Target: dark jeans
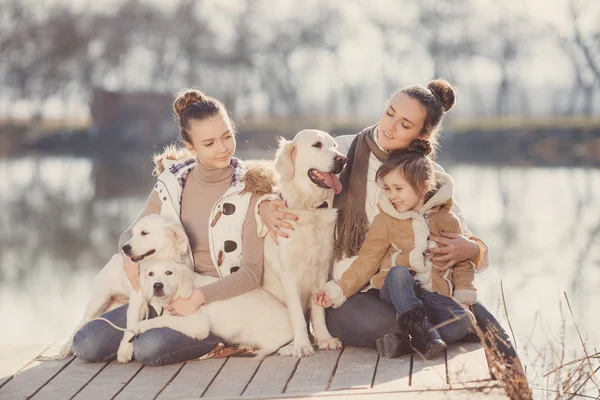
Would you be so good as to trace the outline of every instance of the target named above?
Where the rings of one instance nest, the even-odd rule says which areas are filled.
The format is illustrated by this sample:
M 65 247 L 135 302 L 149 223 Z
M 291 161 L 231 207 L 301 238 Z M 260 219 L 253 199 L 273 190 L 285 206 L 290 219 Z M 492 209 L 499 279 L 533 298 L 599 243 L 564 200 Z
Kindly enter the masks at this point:
M 193 339 L 177 331 L 167 328 L 156 328 L 139 335 L 133 342 L 134 348 L 134 358 L 140 363 L 157 366 L 185 361 L 206 355 L 219 343 L 226 343 L 224 340 L 212 334 L 202 340 Z M 73 341 L 73 350 L 78 357 L 89 362 L 104 362 L 116 359 L 117 351 L 123 336 L 123 332 L 117 330 L 104 321 L 95 320 L 88 323 L 75 334 Z M 126 327 L 126 316 L 128 304 L 110 311 L 102 316 L 120 327 Z M 150 318 L 156 317 L 154 310 L 150 306 Z
M 453 300 L 440 294 L 420 289 L 416 284 L 408 269 L 402 266 L 394 266 L 388 273 L 379 294 L 381 299 L 388 303 L 392 303 L 396 311 L 396 319 L 413 308 L 423 305 L 430 321 L 435 325 L 454 320 L 436 329 L 445 343 L 452 343 L 464 337 L 473 330 L 472 323 L 464 308 Z
M 394 305 L 381 300 L 379 291 L 374 289 L 365 293 L 361 292 L 349 297 L 339 309 L 330 308 L 326 309 L 326 318 L 328 329 L 333 336 L 339 338 L 345 345 L 376 348 L 376 339 L 382 337 L 388 333 L 398 333 L 399 331 Z M 478 325 L 485 333 L 489 331 L 495 332 L 496 346 L 504 355 L 508 363 L 513 364 L 517 356 L 516 352 L 507 333 L 488 310 L 480 302 L 470 306 Z M 425 291 L 417 289 L 417 295 L 423 303 L 430 319 L 434 325 L 441 322 L 435 312 L 430 310 L 433 302 L 425 300 L 422 296 Z M 448 340 L 441 333 L 445 331 L 441 327 L 438 331 L 444 340 Z

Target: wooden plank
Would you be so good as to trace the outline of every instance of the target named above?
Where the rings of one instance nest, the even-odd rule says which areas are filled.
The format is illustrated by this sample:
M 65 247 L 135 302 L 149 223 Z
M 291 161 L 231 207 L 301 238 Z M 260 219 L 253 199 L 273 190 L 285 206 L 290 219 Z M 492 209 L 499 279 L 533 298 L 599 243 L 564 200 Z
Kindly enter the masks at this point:
M 11 345 L 0 345 L 0 388 L 17 373 L 24 368 L 30 363 L 34 361 L 36 357 L 49 347 L 52 344 L 46 343 L 32 343 L 34 344 Z
M 428 389 L 440 389 L 447 388 L 447 375 L 445 351 L 438 354 L 433 360 L 426 360 L 418 354 L 413 354 L 413 362 L 411 376 L 411 388 Z
M 300 360 L 295 357 L 284 357 L 277 355 L 266 358 L 262 363 L 256 374 L 244 392 L 242 396 L 263 396 L 281 394 Z
M 346 347 L 340 357 L 335 374 L 330 386 L 329 390 L 354 389 L 360 389 L 371 388 L 378 360 L 378 355 L 376 351 L 370 348 Z
M 16 399 L 20 400 L 31 396 L 55 377 L 64 368 L 73 361 L 74 356 L 70 356 L 62 360 L 54 361 L 34 361 L 28 365 L 1 388 L 0 389 L 0 398 L 3 400 Z M 49 347 L 42 355 L 47 356 L 52 356 L 58 353 L 63 343 L 56 343 Z
M 121 364 L 113 360 L 89 383 L 73 398 L 76 400 L 93 400 L 110 399 L 116 395 L 143 367 L 140 363 L 132 362 L 125 364 Z
M 203 398 L 231 398 L 240 396 L 248 384 L 250 380 L 261 364 L 252 357 L 229 357 L 221 370 L 210 385 Z
M 447 362 L 449 383 L 460 383 L 487 380 L 491 379 L 489 372 L 485 351 L 480 343 L 458 343 L 450 346 L 447 350 Z
M 411 361 L 412 355 L 407 355 L 393 359 L 387 359 L 380 356 L 379 360 L 373 386 L 373 389 L 382 390 L 405 390 L 409 388 Z
M 345 391 L 337 392 L 328 392 L 319 394 L 320 398 L 326 399 L 363 400 L 367 399 L 372 400 L 396 400 L 400 398 L 426 400 L 462 400 L 467 399 L 480 400 L 509 400 L 504 391 L 505 390 L 498 388 L 492 389 L 463 389 L 440 391 L 436 390 L 414 391 L 373 392 L 362 390 L 356 390 L 351 393 L 346 393 Z M 296 400 L 314 400 L 316 396 L 305 396 L 307 397 L 292 396 Z M 261 399 L 261 397 L 253 397 L 247 399 Z M 284 394 L 280 398 L 290 397 Z
M 193 361 L 187 362 L 181 371 L 164 389 L 157 398 L 159 399 L 192 398 L 200 398 L 213 379 L 222 367 L 226 360 L 224 357 L 220 359 L 211 359 L 199 361 Z
M 318 350 L 313 356 L 302 358 L 299 363 L 296 370 L 284 393 L 314 393 L 327 390 L 331 378 L 342 350 Z
M 77 358 L 72 362 L 57 376 L 39 391 L 34 397 L 37 400 L 68 400 L 83 388 L 89 382 L 105 367 L 107 363 L 89 363 Z
M 115 398 L 118 400 L 142 400 L 153 399 L 183 366 L 183 363 L 177 363 L 158 367 L 150 366 L 144 366 L 139 372 L 124 388 Z

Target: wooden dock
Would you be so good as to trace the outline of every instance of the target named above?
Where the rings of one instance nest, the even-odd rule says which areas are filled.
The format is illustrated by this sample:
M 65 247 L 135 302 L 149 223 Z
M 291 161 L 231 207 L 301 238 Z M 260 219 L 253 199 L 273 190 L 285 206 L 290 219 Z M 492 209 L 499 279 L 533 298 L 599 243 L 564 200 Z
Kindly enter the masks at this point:
M 480 398 L 507 399 L 501 383 L 490 379 L 485 353 L 478 343 L 462 343 L 453 345 L 434 360 L 426 361 L 414 354 L 391 360 L 380 358 L 372 349 L 349 347 L 333 351 L 319 351 L 313 356 L 301 359 L 290 357 L 270 356 L 260 363 L 248 357 L 234 357 L 182 363 L 158 367 L 144 366 L 136 362 L 121 365 L 115 361 L 106 363 L 87 363 L 73 356 L 61 361 L 44 362 L 34 361 L 38 355 L 53 355 L 59 350 L 60 344 L 0 345 L 0 400 L 25 399 L 82 399 L 86 400 L 117 399 L 242 399 L 329 398 L 333 400 L 344 398 L 355 400 L 364 399 L 382 400 L 394 399 L 403 394 L 420 399 L 476 399 Z

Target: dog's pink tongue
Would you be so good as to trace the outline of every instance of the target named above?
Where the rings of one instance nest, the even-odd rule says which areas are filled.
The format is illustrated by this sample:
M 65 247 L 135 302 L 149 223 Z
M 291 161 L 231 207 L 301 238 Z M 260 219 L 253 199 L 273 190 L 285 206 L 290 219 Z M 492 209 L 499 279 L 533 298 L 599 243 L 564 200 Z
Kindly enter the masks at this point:
M 337 176 L 333 173 L 326 173 L 322 172 L 326 185 L 333 189 L 335 194 L 339 194 L 341 192 L 342 188 L 341 182 L 339 180 Z

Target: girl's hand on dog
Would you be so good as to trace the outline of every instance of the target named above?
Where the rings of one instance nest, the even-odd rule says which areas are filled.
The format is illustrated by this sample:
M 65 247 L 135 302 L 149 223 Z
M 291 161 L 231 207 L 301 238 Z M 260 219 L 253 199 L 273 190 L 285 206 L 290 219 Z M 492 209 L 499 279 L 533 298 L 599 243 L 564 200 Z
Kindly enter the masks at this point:
M 444 271 L 458 263 L 468 260 L 477 261 L 479 257 L 479 247 L 476 242 L 460 234 L 440 231 L 440 236 L 431 235 L 429 239 L 436 242 L 441 247 L 431 248 L 426 251 L 430 254 L 430 260 L 438 265 L 444 264 L 437 269 Z
M 167 311 L 172 315 L 179 316 L 189 316 L 193 314 L 197 311 L 199 307 L 205 303 L 205 298 L 203 294 L 199 288 L 193 289 L 192 296 L 188 299 L 184 299 L 180 297 L 173 301 L 166 307 Z
M 262 202 L 259 206 L 259 215 L 269 230 L 269 233 L 271 237 L 277 245 L 279 244 L 277 236 L 288 238 L 289 236 L 282 228 L 294 230 L 293 226 L 287 222 L 292 220 L 297 221 L 299 217 L 294 214 L 280 210 L 287 208 L 287 204 L 282 200 L 274 199 L 276 200 L 267 200 Z
M 325 292 L 321 291 L 322 292 L 314 293 L 312 297 L 314 305 L 316 305 L 324 308 L 328 308 L 333 306 L 333 304 L 329 297 Z
M 126 256 L 123 256 L 123 267 L 129 280 L 136 292 L 138 292 L 140 288 L 139 265 L 136 263 L 130 260 L 130 258 Z

